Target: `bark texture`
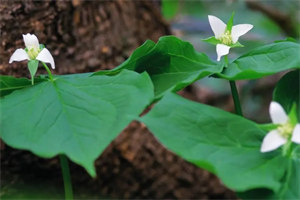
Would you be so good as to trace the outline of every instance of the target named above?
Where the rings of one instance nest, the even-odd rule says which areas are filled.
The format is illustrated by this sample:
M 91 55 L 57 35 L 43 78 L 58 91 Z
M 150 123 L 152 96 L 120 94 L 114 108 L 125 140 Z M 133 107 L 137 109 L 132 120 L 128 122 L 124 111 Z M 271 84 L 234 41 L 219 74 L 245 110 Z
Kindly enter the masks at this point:
M 28 70 L 25 62 L 8 64 L 9 58 L 16 48 L 24 48 L 22 34 L 33 33 L 38 36 L 40 43 L 44 43 L 53 55 L 57 66 L 53 74 L 62 74 L 94 71 L 102 69 L 111 69 L 125 60 L 135 48 L 142 44 L 146 39 L 157 40 L 160 36 L 170 34 L 168 26 L 162 18 L 156 2 L 148 1 L 124 1 L 120 0 L 110 1 L 31 1 L 1 1 L 0 12 L 1 47 L 0 52 L 0 73 L 17 76 L 28 76 Z M 133 121 L 96 161 L 96 165 L 98 178 L 92 180 L 81 167 L 71 163 L 71 170 L 74 187 L 75 197 L 83 199 L 107 197 L 122 198 L 150 198 L 163 199 L 167 198 L 182 199 L 206 199 L 235 198 L 234 194 L 223 186 L 221 182 L 213 175 L 186 162 L 164 148 L 142 124 Z M 28 152 L 13 149 L 1 144 L 1 195 L 11 192 L 10 187 L 14 185 L 33 185 L 49 192 L 53 195 L 58 192 L 53 187 L 63 188 L 61 174 L 57 158 L 49 159 L 39 158 Z M 41 67 L 38 73 L 45 73 Z
M 36 34 L 39 39 L 40 43 L 45 44 L 53 55 L 56 63 L 57 68 L 53 73 L 62 74 L 80 72 L 94 71 L 102 69 L 110 69 L 116 66 L 128 58 L 133 50 L 147 39 L 156 40 L 161 36 L 170 33 L 167 25 L 160 15 L 159 9 L 152 1 L 124 1 L 120 0 L 112 1 L 81 1 L 77 0 L 69 1 L 2 1 L 0 5 L 0 13 L 1 19 L 0 23 L 1 37 L 0 60 L 0 73 L 14 75 L 23 76 L 28 74 L 26 64 L 16 62 L 10 65 L 8 63 L 9 58 L 16 48 L 24 48 L 22 34 L 31 33 Z

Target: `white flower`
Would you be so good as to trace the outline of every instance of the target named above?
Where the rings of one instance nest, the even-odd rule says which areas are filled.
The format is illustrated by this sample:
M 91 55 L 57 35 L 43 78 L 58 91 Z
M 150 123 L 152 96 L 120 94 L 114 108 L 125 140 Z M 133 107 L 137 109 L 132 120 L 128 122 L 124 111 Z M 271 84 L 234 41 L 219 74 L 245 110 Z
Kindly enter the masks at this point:
M 214 33 L 215 37 L 217 41 L 216 50 L 218 55 L 217 60 L 220 61 L 221 57 L 228 54 L 230 48 L 237 44 L 239 37 L 245 34 L 253 28 L 253 25 L 249 24 L 241 24 L 230 27 L 228 27 L 229 22 L 227 25 L 217 17 L 210 15 L 208 17 L 211 28 Z M 214 43 L 216 42 L 215 40 Z
M 29 34 L 29 33 L 25 35 L 23 33 L 23 38 L 26 48 L 24 49 L 18 49 L 14 52 L 9 61 L 9 63 L 12 63 L 14 61 L 33 60 L 38 60 L 46 63 L 50 63 L 51 67 L 54 69 L 55 69 L 55 65 L 54 60 L 51 54 L 48 49 L 44 48 L 41 49 L 40 46 L 39 42 L 37 38 L 34 34 Z
M 280 104 L 276 102 L 271 102 L 269 111 L 272 122 L 279 125 L 277 129 L 272 130 L 264 137 L 263 142 L 261 148 L 261 152 L 266 152 L 274 150 L 285 144 L 288 140 L 290 140 L 298 144 L 300 144 L 300 123 L 294 125 L 290 123 L 290 120 L 288 116 Z

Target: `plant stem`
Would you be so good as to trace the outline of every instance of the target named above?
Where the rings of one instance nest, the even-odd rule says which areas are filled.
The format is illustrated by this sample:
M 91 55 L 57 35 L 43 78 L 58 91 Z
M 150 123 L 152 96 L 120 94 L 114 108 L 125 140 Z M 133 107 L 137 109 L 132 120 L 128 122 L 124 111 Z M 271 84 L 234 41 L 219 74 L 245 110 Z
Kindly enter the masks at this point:
M 292 143 L 289 139 L 289 141 L 287 141 L 283 147 L 283 156 L 285 156 L 289 158 L 293 157 L 292 156 Z
M 235 109 L 235 111 L 238 115 L 243 116 L 241 106 L 240 104 L 238 92 L 236 86 L 235 81 L 229 81 L 231 89 L 231 91 L 234 103 Z
M 50 80 L 53 81 L 53 77 L 51 72 L 48 67 L 44 62 L 41 62 L 45 68 L 48 73 Z
M 68 161 L 67 157 L 64 155 L 59 155 L 60 162 L 62 170 L 63 180 L 64 181 L 65 197 L 66 200 L 71 200 L 73 199 L 73 195 L 71 179 L 70 172 L 69 168 Z
M 235 81 L 229 81 L 231 89 L 232 97 L 234 102 L 235 110 L 235 111 L 238 115 L 243 116 L 241 107 L 239 99 L 239 97 Z M 227 54 L 224 58 L 226 65 L 227 68 L 229 64 L 228 58 Z

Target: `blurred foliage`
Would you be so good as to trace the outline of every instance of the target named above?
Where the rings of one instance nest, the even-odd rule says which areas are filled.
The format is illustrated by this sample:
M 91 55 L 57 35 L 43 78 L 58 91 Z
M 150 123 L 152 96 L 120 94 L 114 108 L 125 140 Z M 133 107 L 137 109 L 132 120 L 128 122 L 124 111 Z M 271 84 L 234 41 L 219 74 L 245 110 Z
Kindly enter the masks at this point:
M 179 0 L 162 0 L 162 12 L 163 16 L 167 19 L 171 19 L 176 16 L 177 13 L 179 8 Z
M 216 46 L 202 42 L 201 39 L 213 36 L 208 20 L 208 15 L 214 15 L 220 18 L 226 23 L 230 17 L 231 13 L 235 11 L 234 25 L 238 24 L 247 23 L 253 24 L 254 28 L 250 32 L 243 36 L 239 40 L 245 47 L 230 50 L 229 59 L 234 59 L 254 48 L 266 44 L 271 43 L 276 40 L 280 40 L 287 37 L 282 29 L 278 25 L 278 24 L 261 12 L 248 9 L 246 0 L 213 0 L 209 1 L 199 0 L 183 0 L 169 1 L 163 0 L 162 5 L 164 6 L 163 10 L 172 10 L 172 18 L 167 18 L 163 11 L 164 16 L 170 21 L 173 33 L 179 37 L 192 43 L 197 51 L 203 52 L 213 59 L 216 59 Z M 241 82 L 242 90 L 239 97 L 243 100 L 243 107 L 245 110 L 245 114 L 251 118 L 255 117 L 255 120 L 264 122 L 268 120 L 268 113 L 261 112 L 267 101 L 271 99 L 272 90 L 264 94 L 253 94 L 252 90 L 260 83 L 256 80 L 245 82 Z M 290 16 L 295 27 L 299 27 L 300 23 L 300 5 L 298 0 L 266 0 L 257 2 L 280 11 Z M 205 78 L 195 83 L 202 87 L 206 88 L 219 95 L 230 94 L 230 90 L 228 82 L 224 80 L 212 78 Z M 174 1 L 177 6 L 175 12 Z M 254 113 L 261 113 L 259 117 Z M 262 82 L 269 78 L 263 78 Z M 171 6 L 168 8 L 165 6 Z

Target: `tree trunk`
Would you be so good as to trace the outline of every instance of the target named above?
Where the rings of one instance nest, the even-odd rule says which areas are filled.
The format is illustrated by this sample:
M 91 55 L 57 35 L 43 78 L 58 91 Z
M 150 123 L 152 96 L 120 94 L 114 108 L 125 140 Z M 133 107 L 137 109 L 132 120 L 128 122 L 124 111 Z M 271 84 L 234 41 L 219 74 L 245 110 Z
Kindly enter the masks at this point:
M 155 5 L 149 1 L 90 1 L 86 2 L 78 0 L 71 1 L 1 1 L 0 8 L 1 21 L 0 22 L 1 35 L 0 64 L 0 73 L 22 76 L 28 75 L 25 63 L 15 63 L 8 65 L 9 58 L 16 48 L 24 48 L 22 34 L 31 33 L 36 34 L 39 39 L 40 43 L 45 44 L 53 55 L 56 63 L 57 69 L 53 72 L 58 74 L 73 73 L 92 71 L 103 69 L 110 69 L 116 66 L 128 58 L 133 50 L 140 45 L 147 39 L 156 40 L 161 36 L 170 33 L 167 24 L 161 17 L 159 11 Z
M 2 1 L 0 5 L 0 20 L 1 38 L 0 61 L 0 73 L 18 76 L 28 76 L 28 70 L 25 62 L 8 64 L 9 58 L 16 48 L 24 48 L 22 34 L 31 33 L 36 34 L 40 42 L 46 45 L 54 57 L 56 64 L 56 68 L 53 73 L 60 74 L 86 72 L 113 68 L 128 58 L 132 51 L 147 39 L 156 40 L 163 35 L 170 34 L 168 26 L 160 14 L 157 2 L 147 1 L 81 1 L 77 0 L 69 1 L 34 1 Z M 133 121 L 105 151 L 96 162 L 98 179 L 91 179 L 83 168 L 71 163 L 71 170 L 74 187 L 75 197 L 84 199 L 89 198 L 111 197 L 120 198 L 191 198 L 201 199 L 222 198 L 235 198 L 234 194 L 223 186 L 215 176 L 188 163 L 164 148 L 143 125 Z M 25 185 L 31 185 L 48 194 L 55 196 L 53 191 L 57 192 L 54 188 L 63 188 L 58 159 L 41 159 L 28 152 L 12 149 L 1 144 L 1 166 L 3 170 L 1 178 L 1 186 L 2 196 L 13 193 L 22 193 Z M 45 73 L 41 67 L 38 73 Z M 14 191 L 9 188 L 19 188 Z

